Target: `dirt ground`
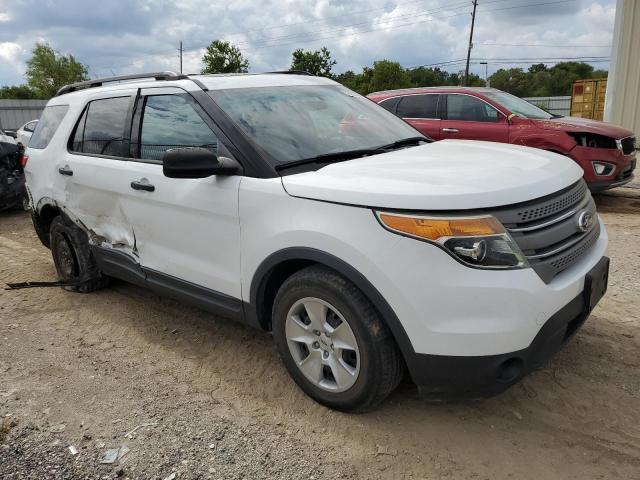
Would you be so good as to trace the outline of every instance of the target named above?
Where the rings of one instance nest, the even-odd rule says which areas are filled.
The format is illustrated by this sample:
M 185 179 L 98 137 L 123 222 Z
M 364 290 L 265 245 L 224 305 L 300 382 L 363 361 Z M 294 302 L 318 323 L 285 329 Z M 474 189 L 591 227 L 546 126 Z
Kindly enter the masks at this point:
M 609 292 L 573 341 L 550 364 L 505 393 L 488 401 L 453 404 L 431 404 L 419 399 L 413 386 L 404 385 L 376 411 L 360 415 L 341 414 L 315 404 L 296 387 L 281 365 L 269 336 L 124 283 L 87 296 L 52 288 L 0 292 L 0 479 L 119 478 L 236 479 L 337 479 L 640 479 L 640 197 L 599 196 L 599 207 L 611 237 L 612 266 Z M 38 242 L 26 213 L 0 213 L 0 283 L 29 280 L 53 280 L 55 274 L 49 251 Z M 99 463 L 107 450 L 124 447 L 130 450 L 112 465 Z

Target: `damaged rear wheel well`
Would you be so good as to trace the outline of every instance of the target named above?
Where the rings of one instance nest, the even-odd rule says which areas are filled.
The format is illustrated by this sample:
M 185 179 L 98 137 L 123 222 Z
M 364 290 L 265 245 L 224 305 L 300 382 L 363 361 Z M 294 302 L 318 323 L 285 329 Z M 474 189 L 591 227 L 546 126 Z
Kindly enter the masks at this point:
M 50 248 L 50 240 L 49 235 L 51 224 L 55 217 L 59 216 L 62 212 L 60 208 L 54 205 L 48 204 L 42 207 L 39 213 L 32 215 L 33 224 L 39 239 L 47 248 Z

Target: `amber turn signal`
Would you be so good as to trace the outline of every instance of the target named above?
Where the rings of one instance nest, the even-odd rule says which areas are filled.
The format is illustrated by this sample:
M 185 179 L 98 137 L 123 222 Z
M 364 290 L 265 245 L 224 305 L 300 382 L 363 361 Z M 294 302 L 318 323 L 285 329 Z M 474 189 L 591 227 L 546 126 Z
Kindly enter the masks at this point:
M 504 228 L 498 220 L 491 216 L 472 217 L 464 218 L 448 218 L 426 217 L 399 215 L 387 213 L 378 213 L 378 216 L 383 225 L 389 229 L 399 233 L 403 233 L 411 236 L 435 241 L 447 237 L 456 237 L 497 235 L 505 233 Z

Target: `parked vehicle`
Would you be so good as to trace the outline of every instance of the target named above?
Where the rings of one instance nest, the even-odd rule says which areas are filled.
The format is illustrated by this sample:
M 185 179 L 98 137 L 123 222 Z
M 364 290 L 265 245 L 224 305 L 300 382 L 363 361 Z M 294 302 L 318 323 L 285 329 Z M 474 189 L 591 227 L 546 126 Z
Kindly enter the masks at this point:
M 515 96 L 493 88 L 433 87 L 371 93 L 368 97 L 388 110 L 402 118 L 422 133 L 436 140 L 447 139 L 460 139 L 481 140 L 530 146 L 554 152 L 570 157 L 583 168 L 584 178 L 592 192 L 596 192 L 623 185 L 631 181 L 636 164 L 636 139 L 631 131 L 609 124 L 584 118 L 564 117 L 553 115 Z
M 481 397 L 501 392 L 543 363 L 575 334 L 607 288 L 607 235 L 577 164 L 554 153 L 518 146 L 457 140 L 433 143 L 391 113 L 329 79 L 294 74 L 182 75 L 167 72 L 89 81 L 65 87 L 47 105 L 29 145 L 26 169 L 36 231 L 43 244 L 50 248 L 59 277 L 71 291 L 88 292 L 107 286 L 110 276 L 123 279 L 272 333 L 283 362 L 296 383 L 317 402 L 345 411 L 366 410 L 384 399 L 402 380 L 406 368 L 424 395 L 436 398 Z
M 17 136 L 16 138 L 18 143 L 26 147 L 37 125 L 38 120 L 32 120 L 21 127 L 17 131 Z
M 19 146 L 12 142 L 6 142 L 0 137 L 0 212 L 17 207 L 29 210 L 29 203 L 25 185 L 25 180 L 22 161 L 23 155 L 23 149 Z
M 15 132 L 8 131 L 6 130 L 0 129 L 0 142 L 11 144 L 15 144 L 16 142 L 15 137 L 16 139 L 17 134 L 15 134 Z

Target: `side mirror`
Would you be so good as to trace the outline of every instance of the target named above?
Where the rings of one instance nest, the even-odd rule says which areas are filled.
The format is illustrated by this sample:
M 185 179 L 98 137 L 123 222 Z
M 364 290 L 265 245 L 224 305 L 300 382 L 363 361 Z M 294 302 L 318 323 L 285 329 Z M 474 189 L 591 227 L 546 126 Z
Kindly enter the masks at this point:
M 210 150 L 202 147 L 185 147 L 168 150 L 164 155 L 162 160 L 163 164 L 163 173 L 166 177 L 173 178 L 188 178 L 192 179 L 209 177 L 215 175 L 223 175 L 227 176 L 239 174 L 242 170 L 240 165 L 235 160 L 224 157 L 219 157 Z

